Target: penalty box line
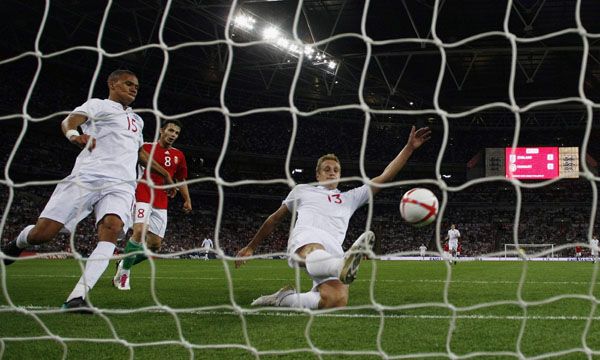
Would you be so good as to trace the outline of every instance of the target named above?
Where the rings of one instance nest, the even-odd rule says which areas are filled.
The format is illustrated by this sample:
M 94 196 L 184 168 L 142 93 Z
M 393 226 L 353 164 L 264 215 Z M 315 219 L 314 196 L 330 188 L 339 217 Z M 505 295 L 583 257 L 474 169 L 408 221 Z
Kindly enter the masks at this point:
M 525 320 L 559 320 L 582 321 L 590 319 L 590 317 L 584 316 L 548 316 L 530 315 L 526 316 L 518 315 L 459 315 L 454 316 L 450 315 L 416 314 L 411 315 L 407 314 L 390 314 L 386 315 L 366 314 L 351 314 L 319 313 L 314 315 L 315 317 L 336 318 L 367 318 L 378 319 L 382 318 L 389 319 L 422 319 L 445 320 L 455 319 L 464 320 L 516 320 L 520 321 Z M 100 309 L 102 313 L 106 315 L 110 314 L 117 315 L 132 313 L 168 313 L 202 315 L 211 316 L 221 316 L 225 315 L 234 316 L 240 316 L 240 312 L 230 311 L 213 311 L 174 309 L 167 310 L 155 309 L 143 310 L 145 311 L 133 310 L 129 311 L 125 309 Z M 303 312 L 277 311 L 261 311 L 257 309 L 249 312 L 244 311 L 243 316 L 276 317 L 306 317 L 310 314 Z M 60 307 L 40 306 L 26 306 L 17 308 L 35 312 L 40 311 L 44 312 L 49 311 L 61 312 Z M 4 313 L 9 312 L 16 308 L 5 305 L 0 305 L 0 313 Z M 591 317 L 592 320 L 600 320 L 600 316 Z

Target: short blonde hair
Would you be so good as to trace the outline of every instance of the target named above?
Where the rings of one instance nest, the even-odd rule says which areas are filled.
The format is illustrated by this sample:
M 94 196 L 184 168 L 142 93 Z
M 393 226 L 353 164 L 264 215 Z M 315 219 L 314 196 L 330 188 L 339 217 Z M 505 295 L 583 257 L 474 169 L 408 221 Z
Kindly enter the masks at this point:
M 329 153 L 320 157 L 317 162 L 316 170 L 316 174 L 318 174 L 321 168 L 323 162 L 328 160 L 332 160 L 336 162 L 337 162 L 340 167 L 340 171 L 341 169 L 341 164 L 338 157 L 334 154 L 333 153 Z

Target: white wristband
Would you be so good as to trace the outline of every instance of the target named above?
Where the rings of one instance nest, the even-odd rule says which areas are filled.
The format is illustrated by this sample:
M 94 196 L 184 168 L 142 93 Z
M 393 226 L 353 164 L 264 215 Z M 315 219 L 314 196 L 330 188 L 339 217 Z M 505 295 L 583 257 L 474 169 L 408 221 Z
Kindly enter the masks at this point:
M 77 130 L 71 129 L 72 130 L 68 130 L 65 135 L 68 140 L 70 141 L 71 137 L 74 136 L 80 136 L 80 134 Z

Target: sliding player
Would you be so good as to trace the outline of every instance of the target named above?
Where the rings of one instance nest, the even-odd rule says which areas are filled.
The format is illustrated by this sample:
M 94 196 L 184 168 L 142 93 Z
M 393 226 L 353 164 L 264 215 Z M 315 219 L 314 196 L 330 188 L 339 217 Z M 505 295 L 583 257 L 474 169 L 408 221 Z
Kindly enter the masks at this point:
M 89 313 L 90 309 L 86 297 L 106 269 L 113 254 L 117 239 L 125 236 L 127 229 L 124 225 L 129 223 L 133 204 L 136 184 L 136 164 L 140 163 L 146 166 L 149 156 L 143 148 L 143 120 L 128 107 L 136 98 L 139 86 L 138 80 L 135 74 L 126 70 L 117 70 L 110 74 L 107 81 L 109 89 L 109 98 L 104 100 L 93 98 L 75 109 L 62 123 L 62 131 L 69 141 L 83 149 L 77 158 L 71 174 L 58 184 L 35 225 L 29 225 L 11 242 L 3 250 L 5 254 L 17 258 L 26 247 L 51 241 L 64 228 L 69 232 L 73 232 L 78 222 L 94 211 L 98 233 L 98 244 L 87 260 L 83 274 L 63 305 L 63 309 L 74 309 L 78 312 Z M 152 164 L 152 169 L 162 174 L 169 185 L 173 183 L 169 174 L 157 164 Z M 10 265 L 15 260 L 4 258 L 4 264 Z M 82 128 L 84 134 L 79 134 L 78 127 Z
M 154 252 L 159 251 L 167 226 L 167 214 L 168 198 L 163 190 L 154 188 L 153 196 L 150 187 L 144 182 L 139 182 L 136 192 L 136 204 L 134 212 L 134 219 L 133 234 L 127 243 L 125 249 L 125 254 L 143 250 L 142 241 L 142 236 L 144 232 L 144 225 L 148 223 L 148 227 L 145 238 L 148 249 Z M 184 154 L 179 150 L 173 147 L 173 143 L 178 139 L 183 125 L 177 120 L 166 120 L 160 130 L 160 137 L 157 143 L 145 143 L 142 148 L 151 154 L 154 146 L 153 161 L 161 165 L 178 184 L 187 179 L 187 166 Z M 130 290 L 130 271 L 132 266 L 144 261 L 147 257 L 143 254 L 137 254 L 125 258 L 117 263 L 117 271 L 113 279 L 113 285 L 120 290 Z M 184 198 L 183 210 L 187 213 L 193 210 L 187 184 L 183 183 L 176 186 Z M 162 178 L 155 173 L 151 173 L 152 182 L 156 185 L 164 185 Z M 144 168 L 142 180 L 147 180 L 147 175 Z
M 250 243 L 238 252 L 237 257 L 251 257 L 259 245 L 286 217 L 297 212 L 297 220 L 288 240 L 288 262 L 291 267 L 297 265 L 303 268 L 313 281 L 313 289 L 308 292 L 298 294 L 292 286 L 285 286 L 272 295 L 262 296 L 251 303 L 256 306 L 277 306 L 315 308 L 328 308 L 345 306 L 348 299 L 348 286 L 355 278 L 361 258 L 372 249 L 375 235 L 370 231 L 363 233 L 354 243 L 348 252 L 344 253 L 342 247 L 350 218 L 355 211 L 369 200 L 369 190 L 375 195 L 380 191 L 381 187 L 365 185 L 343 192 L 337 189 L 341 175 L 341 168 L 339 160 L 334 154 L 326 154 L 318 160 L 316 168 L 316 178 L 319 182 L 319 186 L 298 185 L 291 191 L 279 209 L 266 219 Z M 414 151 L 430 138 L 431 132 L 428 127 L 416 130 L 413 125 L 406 145 L 402 150 L 380 175 L 371 180 L 376 184 L 381 184 L 391 181 L 404 166 Z M 246 259 L 236 260 L 236 267 L 246 263 Z

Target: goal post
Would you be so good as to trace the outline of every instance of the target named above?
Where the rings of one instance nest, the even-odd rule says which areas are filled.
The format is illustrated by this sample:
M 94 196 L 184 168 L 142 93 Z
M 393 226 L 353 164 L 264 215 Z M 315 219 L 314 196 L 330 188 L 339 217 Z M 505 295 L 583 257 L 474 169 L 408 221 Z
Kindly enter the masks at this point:
M 518 251 L 523 251 L 525 255 L 537 254 L 541 254 L 543 253 L 551 255 L 546 257 L 555 258 L 554 248 L 554 244 L 550 243 L 544 244 L 522 243 L 517 244 L 511 243 L 504 243 L 504 257 L 507 258 L 509 253 L 513 253 L 518 256 Z

